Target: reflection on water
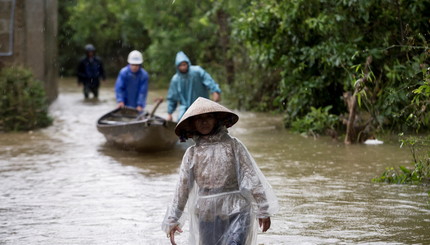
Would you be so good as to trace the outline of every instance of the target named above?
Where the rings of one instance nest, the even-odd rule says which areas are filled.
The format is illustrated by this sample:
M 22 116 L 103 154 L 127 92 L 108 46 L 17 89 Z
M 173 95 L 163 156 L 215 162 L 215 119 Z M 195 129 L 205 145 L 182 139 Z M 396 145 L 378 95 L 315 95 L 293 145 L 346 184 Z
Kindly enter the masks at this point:
M 97 119 L 115 106 L 112 83 L 103 84 L 100 101 L 84 101 L 79 88 L 74 83 L 62 81 L 60 97 L 51 107 L 51 113 L 55 118 L 54 125 L 46 129 L 28 133 L 16 133 L 0 134 L 0 244 L 169 244 L 168 238 L 160 231 L 160 224 L 177 179 L 177 170 L 186 146 L 178 144 L 172 151 L 152 153 L 141 153 L 116 149 L 106 145 L 103 136 L 97 132 L 95 124 Z M 267 233 L 259 235 L 259 244 L 424 244 L 429 241 L 430 214 L 427 195 L 422 187 L 388 185 L 371 183 L 370 179 L 381 173 L 388 166 L 395 166 L 409 163 L 409 153 L 404 149 L 400 149 L 396 143 L 374 146 L 357 145 L 347 146 L 326 138 L 315 140 L 289 133 L 281 127 L 281 118 L 267 114 L 239 112 L 240 122 L 231 129 L 231 134 L 242 140 L 254 156 L 278 195 L 281 207 L 280 213 L 272 220 L 272 229 Z M 165 92 L 151 91 L 149 96 L 150 110 L 152 100 Z M 162 104 L 158 110 L 160 116 L 166 116 L 166 105 Z M 186 233 L 178 237 L 179 244 L 187 244 Z

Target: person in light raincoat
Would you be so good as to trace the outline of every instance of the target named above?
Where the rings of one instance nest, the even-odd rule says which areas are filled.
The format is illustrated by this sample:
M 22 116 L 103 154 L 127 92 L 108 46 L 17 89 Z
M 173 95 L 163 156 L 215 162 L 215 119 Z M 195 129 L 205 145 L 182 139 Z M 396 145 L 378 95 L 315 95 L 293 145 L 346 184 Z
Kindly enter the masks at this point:
M 256 244 L 256 238 L 259 224 L 263 232 L 270 228 L 271 222 L 270 218 L 279 208 L 277 199 L 271 187 L 246 148 L 241 141 L 229 135 L 227 129 L 238 121 L 238 116 L 227 108 L 213 101 L 200 97 L 191 105 L 175 128 L 175 132 L 183 142 L 188 138 L 193 138 L 195 145 L 189 147 L 185 153 L 180 167 L 179 178 L 173 200 L 169 206 L 162 224 L 162 230 L 166 232 L 172 244 L 175 244 L 175 232 L 182 232 L 182 228 L 185 218 L 185 207 L 187 203 L 190 220 L 189 244 L 213 245 L 240 244 L 245 245 Z
M 220 97 L 221 91 L 219 86 L 203 68 L 199 66 L 192 65 L 188 57 L 184 52 L 181 51 L 177 53 L 175 61 L 176 73 L 171 79 L 167 97 L 168 107 L 168 113 L 167 120 L 172 121 L 172 114 L 176 109 L 179 103 L 178 120 L 179 120 L 192 103 L 199 97 L 209 98 L 209 92 L 212 96 L 212 99 L 217 102 L 220 101 Z
M 142 54 L 139 51 L 135 50 L 129 53 L 127 61 L 130 64 L 120 70 L 115 86 L 116 99 L 118 107 L 122 107 L 126 106 L 135 108 L 139 111 L 141 111 L 145 108 L 146 104 L 146 100 L 148 91 L 148 85 L 149 77 L 147 71 L 142 68 L 143 58 Z

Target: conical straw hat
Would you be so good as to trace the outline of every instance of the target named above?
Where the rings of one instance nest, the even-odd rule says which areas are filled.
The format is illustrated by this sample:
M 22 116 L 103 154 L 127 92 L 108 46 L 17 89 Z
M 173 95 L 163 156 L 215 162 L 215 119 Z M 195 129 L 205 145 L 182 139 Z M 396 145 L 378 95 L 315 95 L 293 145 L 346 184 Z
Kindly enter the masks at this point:
M 199 96 L 194 102 L 188 109 L 184 114 L 180 121 L 178 123 L 175 129 L 175 133 L 180 137 L 191 138 L 193 133 L 194 127 L 192 117 L 203 114 L 210 113 L 216 113 L 217 120 L 221 121 L 226 127 L 230 127 L 234 125 L 238 121 L 239 117 L 234 113 L 230 110 L 223 106 L 215 102 L 205 98 Z

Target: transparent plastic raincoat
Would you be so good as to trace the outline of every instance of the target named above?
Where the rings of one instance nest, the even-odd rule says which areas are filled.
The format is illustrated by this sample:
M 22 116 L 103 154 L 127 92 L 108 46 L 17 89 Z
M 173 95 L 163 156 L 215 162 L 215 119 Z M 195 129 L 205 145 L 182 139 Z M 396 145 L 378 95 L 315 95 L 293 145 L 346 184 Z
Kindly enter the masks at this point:
M 186 203 L 189 211 L 190 225 L 189 244 L 219 245 L 230 244 L 256 244 L 256 237 L 258 229 L 258 218 L 268 218 L 278 210 L 278 202 L 271 187 L 244 145 L 237 139 L 229 135 L 226 128 L 222 126 L 219 132 L 207 137 L 194 136 L 195 145 L 189 147 L 184 155 L 180 169 L 179 180 L 173 200 L 167 211 L 161 228 L 168 234 L 177 225 L 182 226 L 185 219 L 183 214 Z

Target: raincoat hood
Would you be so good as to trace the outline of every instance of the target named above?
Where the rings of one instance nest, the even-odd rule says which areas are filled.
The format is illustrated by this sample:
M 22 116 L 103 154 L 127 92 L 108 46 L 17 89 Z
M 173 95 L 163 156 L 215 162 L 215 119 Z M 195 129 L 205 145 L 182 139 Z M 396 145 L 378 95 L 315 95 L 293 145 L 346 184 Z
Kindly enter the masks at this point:
M 185 61 L 186 63 L 187 61 L 189 68 L 192 65 L 190 60 L 186 54 L 182 51 L 179 51 L 176 56 L 175 63 L 175 67 L 177 72 L 179 72 L 178 68 L 179 64 Z

